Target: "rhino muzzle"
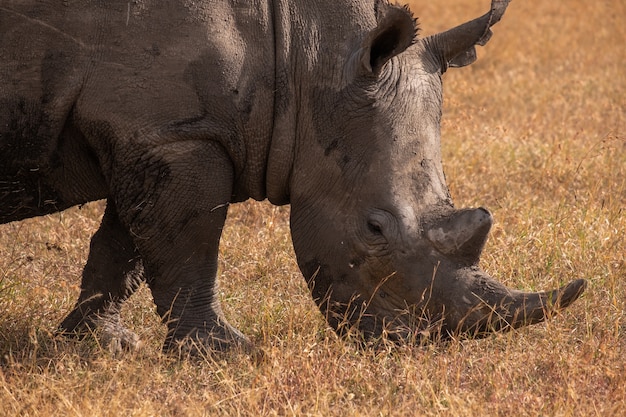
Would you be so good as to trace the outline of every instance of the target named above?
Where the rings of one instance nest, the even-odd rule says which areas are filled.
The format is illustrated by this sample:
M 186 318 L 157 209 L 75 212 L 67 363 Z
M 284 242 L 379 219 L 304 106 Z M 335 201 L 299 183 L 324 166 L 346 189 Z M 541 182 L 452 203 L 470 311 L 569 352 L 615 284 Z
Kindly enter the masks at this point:
M 457 211 L 438 222 L 425 233 L 428 239 L 438 251 L 457 264 L 466 266 L 458 270 L 443 271 L 442 288 L 450 287 L 452 291 L 447 298 L 448 302 L 440 307 L 443 311 L 445 334 L 470 334 L 474 336 L 482 336 L 495 331 L 504 331 L 544 321 L 556 312 L 568 306 L 581 295 L 586 287 L 586 281 L 582 279 L 575 280 L 560 288 L 552 291 L 531 293 L 510 289 L 494 279 L 476 266 L 493 222 L 492 214 L 484 208 Z M 438 279 L 435 273 L 434 280 Z
M 395 270 L 383 272 L 384 276 L 370 292 L 364 284 L 360 293 L 354 291 L 349 298 L 341 294 L 341 282 L 347 278 L 336 280 L 329 278 L 322 267 L 318 266 L 310 283 L 313 294 L 331 326 L 342 336 L 355 332 L 371 340 L 384 336 L 396 341 L 444 340 L 453 337 L 484 337 L 493 332 L 502 332 L 541 322 L 568 306 L 584 292 L 586 281 L 580 278 L 558 289 L 544 292 L 524 292 L 508 288 L 480 269 L 477 264 L 493 221 L 492 215 L 484 208 L 455 211 L 433 222 L 423 233 L 424 238 L 416 251 L 402 251 L 405 255 L 390 255 Z M 360 274 L 371 273 L 372 268 L 367 270 L 362 264 Z M 415 254 L 429 252 L 426 257 Z

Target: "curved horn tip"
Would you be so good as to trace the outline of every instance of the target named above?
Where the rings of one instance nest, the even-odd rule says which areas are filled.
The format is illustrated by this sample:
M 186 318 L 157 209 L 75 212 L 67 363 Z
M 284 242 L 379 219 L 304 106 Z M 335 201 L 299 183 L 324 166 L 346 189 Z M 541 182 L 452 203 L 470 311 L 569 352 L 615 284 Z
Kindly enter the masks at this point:
M 583 293 L 587 286 L 587 281 L 584 279 L 577 279 L 560 288 L 558 291 L 558 297 L 555 301 L 555 307 L 558 309 L 562 309 L 567 307 L 580 297 L 581 294 Z

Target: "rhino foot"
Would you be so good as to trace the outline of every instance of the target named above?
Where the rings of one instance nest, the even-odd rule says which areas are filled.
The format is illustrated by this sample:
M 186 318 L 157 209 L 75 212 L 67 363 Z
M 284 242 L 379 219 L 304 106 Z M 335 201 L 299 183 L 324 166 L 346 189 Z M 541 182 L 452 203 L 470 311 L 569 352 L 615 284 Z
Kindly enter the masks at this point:
M 195 329 L 181 337 L 181 332 L 175 331 L 167 337 L 163 347 L 163 353 L 172 354 L 179 357 L 210 357 L 214 358 L 226 353 L 241 353 L 251 357 L 254 360 L 258 362 L 263 359 L 264 355 L 263 351 L 255 346 L 246 336 L 230 325 L 226 325 L 216 326 L 210 329 L 206 328 L 201 330 Z
M 115 311 L 109 311 L 105 313 L 83 315 L 77 308 L 66 317 L 59 327 L 58 333 L 64 336 L 71 337 L 84 338 L 90 335 L 94 336 L 101 346 L 106 349 L 115 354 L 124 351 L 134 351 L 141 348 L 142 344 L 138 335 L 121 324 L 119 313 Z
M 138 335 L 124 326 L 119 321 L 111 320 L 105 317 L 103 318 L 96 318 L 96 336 L 101 345 L 109 350 L 113 354 L 119 353 L 125 351 L 135 351 L 140 349 L 143 345 Z

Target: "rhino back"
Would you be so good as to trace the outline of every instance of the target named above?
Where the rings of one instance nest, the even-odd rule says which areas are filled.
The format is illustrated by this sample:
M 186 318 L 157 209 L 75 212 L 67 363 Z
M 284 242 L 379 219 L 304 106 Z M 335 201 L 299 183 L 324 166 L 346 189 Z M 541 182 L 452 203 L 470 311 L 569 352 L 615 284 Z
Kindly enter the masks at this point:
M 272 120 L 273 70 L 273 51 L 269 7 L 262 2 L 229 2 L 189 1 L 167 2 L 143 1 L 117 1 L 58 2 L 7 1 L 0 8 L 0 26 L 3 40 L 0 48 L 0 223 L 53 212 L 91 200 L 107 197 L 113 164 L 132 163 L 131 154 L 177 140 L 217 140 L 228 150 L 237 171 L 238 183 L 235 188 L 241 198 L 264 198 L 265 162 Z

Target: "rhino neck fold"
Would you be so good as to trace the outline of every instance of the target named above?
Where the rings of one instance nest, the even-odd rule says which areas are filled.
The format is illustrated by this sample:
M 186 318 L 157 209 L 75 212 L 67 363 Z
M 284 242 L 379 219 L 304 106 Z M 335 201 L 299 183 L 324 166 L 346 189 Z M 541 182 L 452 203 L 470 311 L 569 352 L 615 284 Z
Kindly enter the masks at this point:
M 359 3 L 347 10 L 342 3 L 334 0 L 322 0 L 314 2 L 295 2 L 287 0 L 271 0 L 274 41 L 274 70 L 275 86 L 273 108 L 273 126 L 267 164 L 266 179 L 267 198 L 274 204 L 290 204 L 290 185 L 296 159 L 309 158 L 309 153 L 303 146 L 318 146 L 318 139 L 310 125 L 312 116 L 320 117 L 313 107 L 326 92 L 332 93 L 340 90 L 344 83 L 343 71 L 347 60 L 357 48 L 369 30 L 376 26 L 375 8 L 373 4 Z
M 267 197 L 272 204 L 281 205 L 289 203 L 289 180 L 293 166 L 295 147 L 295 137 L 297 110 L 295 99 L 295 86 L 294 77 L 289 60 L 291 49 L 291 36 L 289 7 L 284 0 L 273 0 L 273 15 L 275 88 L 273 108 L 273 125 L 266 172 L 266 183 Z

